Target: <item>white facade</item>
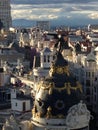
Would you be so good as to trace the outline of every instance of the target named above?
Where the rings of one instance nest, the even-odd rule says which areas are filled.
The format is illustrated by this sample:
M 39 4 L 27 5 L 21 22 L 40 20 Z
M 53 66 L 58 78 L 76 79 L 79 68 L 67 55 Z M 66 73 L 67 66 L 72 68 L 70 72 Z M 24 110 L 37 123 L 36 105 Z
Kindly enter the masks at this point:
M 30 42 L 29 33 L 20 33 L 20 38 L 19 42 L 21 47 L 24 47 L 26 45 L 30 45 Z
M 35 82 L 40 80 L 40 79 L 45 77 L 45 75 L 46 77 L 49 71 L 50 65 L 53 59 L 53 57 L 52 53 L 49 48 L 45 47 L 47 48 L 43 48 L 45 49 L 41 51 L 40 56 L 40 67 L 36 67 L 33 69 L 34 75 L 34 80 Z
M 95 50 L 91 51 L 88 55 L 82 54 L 75 55 L 75 54 L 72 55 L 73 59 L 72 57 L 72 61 L 70 61 L 70 69 L 72 73 L 73 73 L 76 78 L 77 79 L 82 83 L 83 87 L 84 94 L 86 102 L 87 105 L 96 113 L 98 113 L 98 86 L 97 88 L 98 84 L 98 79 L 97 81 L 98 73 L 98 62 L 97 64 L 98 60 L 97 61 L 98 57 L 98 52 L 96 47 Z M 96 82 L 95 80 L 96 78 Z
M 12 99 L 11 102 L 11 109 L 14 111 L 19 112 L 23 112 L 31 110 L 30 109 L 30 100 L 24 99 Z
M 52 55 L 51 57 L 52 53 L 49 48 L 46 47 L 41 53 L 41 67 L 44 68 L 50 68 L 50 66 L 52 59 Z
M 15 99 L 17 96 L 17 90 L 13 88 L 12 90 L 11 88 L 11 99 Z
M 10 82 L 13 84 L 17 84 L 15 83 L 19 80 L 15 77 L 11 77 L 10 80 Z

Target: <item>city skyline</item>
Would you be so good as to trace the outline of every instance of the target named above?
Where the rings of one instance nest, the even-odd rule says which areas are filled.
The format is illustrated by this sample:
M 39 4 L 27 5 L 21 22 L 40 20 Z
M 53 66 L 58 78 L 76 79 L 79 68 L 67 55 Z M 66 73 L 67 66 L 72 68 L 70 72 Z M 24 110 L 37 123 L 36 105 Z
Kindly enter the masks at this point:
M 81 0 L 59 0 L 61 1 L 55 0 L 40 0 L 35 1 L 33 0 L 21 0 L 23 1 L 17 0 L 11 0 L 11 11 L 13 23 L 13 25 L 17 25 L 16 26 L 21 23 L 21 25 L 25 25 L 26 24 L 28 26 L 34 24 L 34 21 L 49 20 L 52 24 L 53 25 L 80 25 L 97 24 L 98 22 L 98 7 L 97 9 L 98 1 L 96 0 L 92 0 L 94 1 L 88 0 L 83 1 Z

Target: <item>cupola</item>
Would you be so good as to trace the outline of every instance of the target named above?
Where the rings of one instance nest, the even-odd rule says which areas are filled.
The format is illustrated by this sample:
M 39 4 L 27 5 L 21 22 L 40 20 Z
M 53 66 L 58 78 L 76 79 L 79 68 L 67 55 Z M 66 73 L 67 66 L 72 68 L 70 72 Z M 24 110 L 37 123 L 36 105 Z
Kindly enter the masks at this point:
M 52 58 L 51 54 L 52 54 L 49 48 L 47 47 L 45 47 L 41 52 L 41 67 L 44 68 L 50 68 L 50 64 L 52 60 Z

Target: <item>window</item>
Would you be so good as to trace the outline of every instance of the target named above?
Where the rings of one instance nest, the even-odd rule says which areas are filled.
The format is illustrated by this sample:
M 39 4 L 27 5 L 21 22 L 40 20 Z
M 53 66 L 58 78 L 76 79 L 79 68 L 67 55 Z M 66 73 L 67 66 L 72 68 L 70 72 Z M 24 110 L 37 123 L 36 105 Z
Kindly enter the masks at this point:
M 92 77 L 94 77 L 94 72 L 92 72 Z
M 86 72 L 86 77 L 90 77 L 90 72 Z
M 96 92 L 96 87 L 94 85 L 94 92 Z
M 86 80 L 86 86 L 90 86 L 90 80 Z
M 44 56 L 44 62 L 46 62 L 46 56 Z
M 48 62 L 50 62 L 50 56 L 48 56 Z
M 8 95 L 8 100 L 12 99 L 11 98 L 11 95 L 9 93 Z
M 97 77 L 95 77 L 95 81 L 97 81 Z
M 88 77 L 90 77 L 90 72 L 88 72 Z
M 86 95 L 90 95 L 90 89 L 87 88 L 86 91 Z
M 17 103 L 14 105 L 17 106 Z
M 23 111 L 27 110 L 26 109 L 26 102 L 23 102 Z
M 96 94 L 94 97 L 94 101 L 96 102 Z
M 90 97 L 87 97 L 86 100 L 89 104 L 90 102 Z

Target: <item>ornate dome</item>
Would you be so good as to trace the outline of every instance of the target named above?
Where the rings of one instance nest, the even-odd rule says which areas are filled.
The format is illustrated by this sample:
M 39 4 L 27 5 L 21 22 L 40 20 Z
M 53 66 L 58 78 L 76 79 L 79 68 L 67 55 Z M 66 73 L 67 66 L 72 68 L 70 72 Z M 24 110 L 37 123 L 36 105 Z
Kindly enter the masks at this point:
M 67 118 L 68 113 L 73 106 L 76 106 L 78 109 L 78 105 L 75 104 L 78 104 L 82 99 L 82 87 L 80 83 L 73 78 L 69 70 L 68 63 L 63 57 L 60 52 L 57 52 L 55 56 L 55 59 L 53 63 L 49 72 L 49 74 L 45 79 L 45 80 L 40 82 L 38 86 L 38 88 L 36 92 L 34 107 L 32 111 L 33 117 L 33 122 L 42 125 L 42 124 L 47 125 L 47 124 L 50 125 L 50 124 L 59 126 L 70 124 L 65 121 L 66 119 L 68 122 L 69 118 L 69 117 Z M 75 110 L 76 112 L 76 107 Z M 75 122 L 74 120 L 73 122 Z
M 37 112 L 41 114 L 40 116 L 42 117 L 46 117 L 48 111 L 51 111 L 51 116 L 60 116 L 58 115 L 66 116 L 66 114 L 69 108 L 73 105 L 79 102 L 81 98 L 80 96 L 82 92 L 82 87 L 79 83 L 79 82 L 75 80 L 72 76 L 69 71 L 68 64 L 69 63 L 65 60 L 64 59 L 60 52 L 57 52 L 56 56 L 55 54 L 55 60 L 52 64 L 51 68 L 49 72 L 49 76 L 47 76 L 45 80 L 40 82 L 38 88 L 37 92 L 36 93 L 35 101 L 35 105 Z

